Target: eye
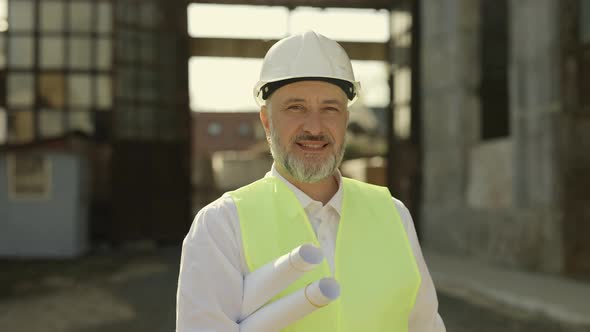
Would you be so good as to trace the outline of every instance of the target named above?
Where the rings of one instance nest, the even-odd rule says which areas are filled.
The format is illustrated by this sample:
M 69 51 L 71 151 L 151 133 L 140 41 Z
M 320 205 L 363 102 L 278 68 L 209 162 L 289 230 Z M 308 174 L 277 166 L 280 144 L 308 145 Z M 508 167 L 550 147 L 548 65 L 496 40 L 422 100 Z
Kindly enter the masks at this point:
M 336 107 L 331 107 L 332 106 L 328 107 L 325 107 L 324 110 L 330 112 L 340 112 L 340 109 Z
M 299 104 L 292 104 L 294 105 L 289 105 L 287 108 L 287 110 L 296 111 L 301 111 L 305 109 L 303 105 Z

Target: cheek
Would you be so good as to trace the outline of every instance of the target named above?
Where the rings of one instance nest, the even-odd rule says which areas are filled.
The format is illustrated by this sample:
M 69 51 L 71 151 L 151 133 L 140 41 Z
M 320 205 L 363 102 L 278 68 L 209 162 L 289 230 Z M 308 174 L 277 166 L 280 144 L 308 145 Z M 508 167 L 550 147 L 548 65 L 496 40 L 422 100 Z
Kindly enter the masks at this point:
M 275 129 L 279 137 L 280 137 L 283 142 L 289 142 L 293 140 L 299 133 L 299 128 L 300 128 L 297 122 L 295 121 L 286 121 L 279 123 Z
M 289 145 L 294 139 L 297 135 L 297 131 L 292 128 L 288 127 L 290 126 L 281 125 L 274 127 L 275 135 L 279 138 L 282 145 Z

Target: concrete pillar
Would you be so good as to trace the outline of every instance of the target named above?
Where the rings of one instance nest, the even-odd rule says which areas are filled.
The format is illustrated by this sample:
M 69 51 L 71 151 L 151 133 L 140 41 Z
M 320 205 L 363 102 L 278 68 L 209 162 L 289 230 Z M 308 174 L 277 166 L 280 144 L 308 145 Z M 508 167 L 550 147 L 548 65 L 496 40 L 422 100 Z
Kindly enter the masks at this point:
M 560 200 L 558 139 L 559 135 L 561 106 L 560 67 L 560 41 L 559 0 L 522 0 L 509 2 L 509 8 L 511 29 L 510 40 L 510 85 L 511 129 L 514 145 L 514 206 L 520 211 L 532 211 L 535 218 L 527 221 L 538 235 L 538 267 L 543 270 L 560 272 L 563 259 Z
M 469 236 L 461 232 L 465 228 L 453 227 L 457 220 L 452 215 L 464 204 L 465 198 L 469 148 L 476 142 L 478 135 L 479 104 L 477 92 L 480 72 L 478 39 L 479 35 L 479 1 L 469 0 L 423 0 L 422 5 L 422 70 L 421 85 L 423 100 L 423 168 L 424 180 L 422 214 L 424 242 L 438 247 L 442 246 L 450 250 L 465 250 L 464 240 Z M 452 239 L 444 244 L 436 245 L 442 239 Z

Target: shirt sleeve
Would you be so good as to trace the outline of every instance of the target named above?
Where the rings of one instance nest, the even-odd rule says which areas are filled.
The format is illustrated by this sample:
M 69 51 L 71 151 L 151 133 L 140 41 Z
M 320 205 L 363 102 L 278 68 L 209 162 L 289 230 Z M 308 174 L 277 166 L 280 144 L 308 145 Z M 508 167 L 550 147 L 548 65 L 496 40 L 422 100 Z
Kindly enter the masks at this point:
M 402 202 L 394 198 L 395 204 L 405 228 L 422 280 L 417 296 L 414 307 L 410 313 L 408 325 L 408 332 L 446 332 L 446 328 L 442 319 L 438 312 L 438 301 L 435 288 L 427 266 L 424 260 L 411 215 L 408 210 Z
M 243 275 L 241 264 L 239 245 L 235 227 L 240 224 L 237 218 L 237 211 L 231 198 L 223 197 L 202 209 L 197 215 L 183 243 L 177 293 L 176 332 L 238 332 L 240 326 L 236 323 L 240 315 L 243 290 Z

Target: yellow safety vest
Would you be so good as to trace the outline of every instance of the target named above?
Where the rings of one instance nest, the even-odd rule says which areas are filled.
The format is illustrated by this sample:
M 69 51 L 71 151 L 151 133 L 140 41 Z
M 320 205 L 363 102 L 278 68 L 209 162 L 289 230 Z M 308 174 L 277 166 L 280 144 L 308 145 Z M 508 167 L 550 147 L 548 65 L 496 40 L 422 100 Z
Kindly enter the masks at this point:
M 405 332 L 408 328 L 408 318 L 415 301 L 421 278 L 406 233 L 388 189 L 349 179 L 343 178 L 343 201 L 335 251 L 335 278 L 341 286 L 341 295 L 336 301 L 316 311 L 291 325 L 282 331 L 295 332 L 350 332 L 369 331 Z M 320 246 L 303 208 L 295 195 L 285 183 L 274 177 L 267 177 L 230 193 L 237 207 L 240 221 L 245 258 L 249 268 L 253 271 L 304 243 L 313 243 Z M 329 266 L 325 260 L 322 264 L 291 285 L 273 299 L 277 299 L 292 293 L 321 278 L 331 276 Z

